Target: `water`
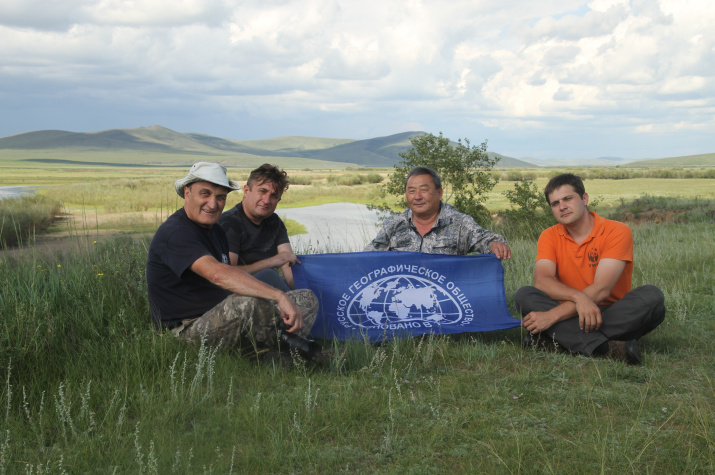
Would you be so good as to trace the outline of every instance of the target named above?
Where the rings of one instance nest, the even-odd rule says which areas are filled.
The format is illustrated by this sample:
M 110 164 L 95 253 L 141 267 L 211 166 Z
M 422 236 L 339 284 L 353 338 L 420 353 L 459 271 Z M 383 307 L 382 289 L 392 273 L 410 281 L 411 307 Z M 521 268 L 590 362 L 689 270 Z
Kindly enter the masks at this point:
M 279 208 L 275 211 L 280 217 L 294 220 L 305 226 L 308 232 L 290 237 L 292 247 L 297 254 L 344 252 L 354 252 L 361 251 L 376 235 L 381 224 L 378 219 L 379 213 L 368 209 L 365 205 L 352 203 L 332 203 L 323 205 L 300 208 Z
M 0 186 L 0 200 L 7 198 L 15 198 L 23 196 L 35 194 L 34 193 L 37 186 Z

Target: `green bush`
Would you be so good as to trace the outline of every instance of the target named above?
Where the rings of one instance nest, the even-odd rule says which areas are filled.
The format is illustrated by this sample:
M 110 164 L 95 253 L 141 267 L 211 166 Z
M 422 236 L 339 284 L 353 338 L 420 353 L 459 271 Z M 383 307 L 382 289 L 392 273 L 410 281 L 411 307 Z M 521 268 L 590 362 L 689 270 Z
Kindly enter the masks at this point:
M 500 226 L 504 228 L 503 232 L 510 236 L 518 236 L 522 238 L 537 238 L 543 230 L 555 223 L 552 212 L 545 199 L 543 193 L 534 182 L 528 179 L 521 179 L 516 181 L 512 190 L 508 190 L 503 193 L 511 204 L 511 208 L 504 211 L 502 216 L 503 220 Z

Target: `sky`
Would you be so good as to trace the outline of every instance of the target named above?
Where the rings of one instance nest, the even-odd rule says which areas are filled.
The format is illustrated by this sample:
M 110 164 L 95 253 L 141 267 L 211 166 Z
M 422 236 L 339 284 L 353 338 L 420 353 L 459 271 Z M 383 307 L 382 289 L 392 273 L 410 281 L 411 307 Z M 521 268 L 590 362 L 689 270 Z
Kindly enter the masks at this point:
M 710 0 L 501 0 L 95 0 L 1 0 L 0 5 L 0 137 L 36 130 L 55 129 L 82 132 L 159 125 L 181 132 L 195 132 L 243 141 L 292 135 L 357 139 L 379 137 L 409 131 L 441 132 L 450 139 L 467 138 L 475 145 L 487 140 L 489 150 L 517 158 L 657 158 L 715 152 L 715 11 Z

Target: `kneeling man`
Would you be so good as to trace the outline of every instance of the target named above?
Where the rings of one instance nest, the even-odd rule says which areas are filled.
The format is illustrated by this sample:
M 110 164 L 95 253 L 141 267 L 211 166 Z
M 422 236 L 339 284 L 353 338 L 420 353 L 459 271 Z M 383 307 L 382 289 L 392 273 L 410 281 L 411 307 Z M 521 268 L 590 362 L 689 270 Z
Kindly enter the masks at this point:
M 573 353 L 588 356 L 607 356 L 633 364 L 641 364 L 642 360 L 637 340 L 657 327 L 665 318 L 664 297 L 660 289 L 652 285 L 645 285 L 631 290 L 633 266 L 633 240 L 630 228 L 622 223 L 602 218 L 587 209 L 588 199 L 582 180 L 574 174 L 562 174 L 551 179 L 545 189 L 545 196 L 558 223 L 542 233 L 537 244 L 537 255 L 534 270 L 534 287 L 522 287 L 515 294 L 515 304 L 524 317 L 521 325 L 529 331 L 523 342 L 525 346 L 552 347 L 558 346 Z
M 146 271 L 150 308 L 153 320 L 158 327 L 173 328 L 177 336 L 194 341 L 206 337 L 207 344 L 216 346 L 220 342 L 229 347 L 278 350 L 279 346 L 277 324 L 281 318 L 290 331 L 306 337 L 316 317 L 318 304 L 316 297 L 310 290 L 299 290 L 286 293 L 257 280 L 245 272 L 230 264 L 228 240 L 222 228 L 216 224 L 225 206 L 227 195 L 230 191 L 239 189 L 239 183 L 228 179 L 224 167 L 215 163 L 199 162 L 192 166 L 188 175 L 175 183 L 175 190 L 185 201 L 184 206 L 173 214 L 158 229 L 149 248 Z

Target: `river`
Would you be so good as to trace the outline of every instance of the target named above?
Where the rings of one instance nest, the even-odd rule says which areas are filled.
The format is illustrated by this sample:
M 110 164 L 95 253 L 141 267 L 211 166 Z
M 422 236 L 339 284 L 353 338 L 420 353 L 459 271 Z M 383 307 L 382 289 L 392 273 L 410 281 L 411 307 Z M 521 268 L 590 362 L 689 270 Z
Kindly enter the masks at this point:
M 319 253 L 350 252 L 360 251 L 376 236 L 380 223 L 378 217 L 378 212 L 369 210 L 365 205 L 352 203 L 333 203 L 300 208 L 278 208 L 276 212 L 280 217 L 294 220 L 305 226 L 308 234 L 293 235 L 289 238 L 296 254 Z

